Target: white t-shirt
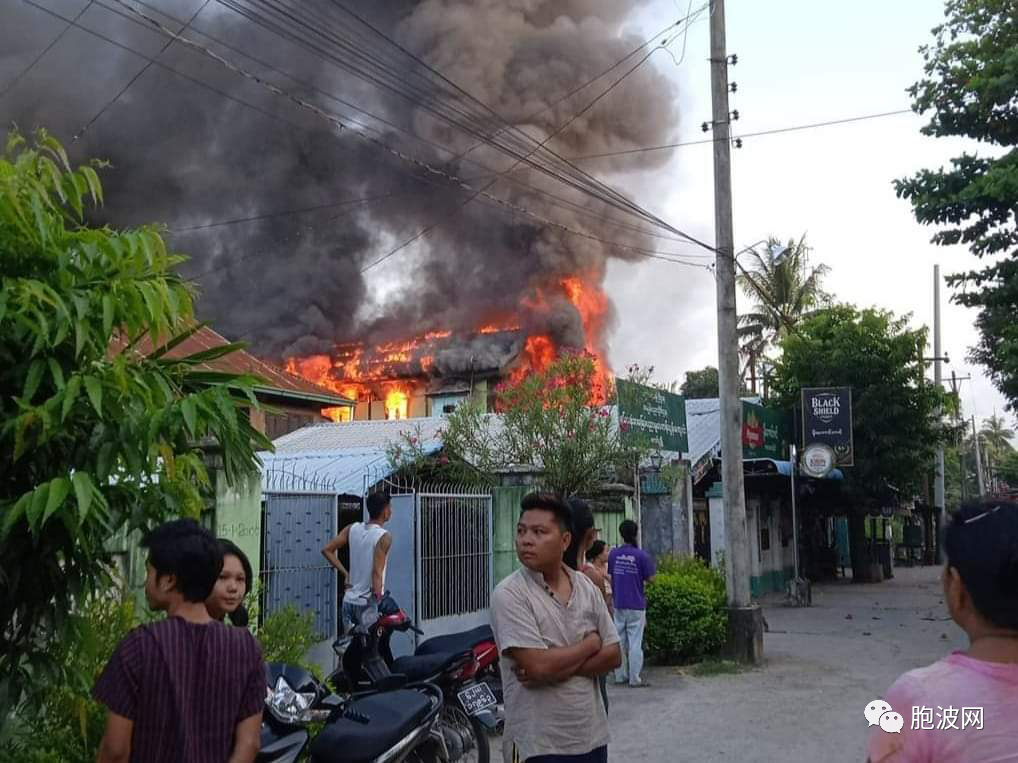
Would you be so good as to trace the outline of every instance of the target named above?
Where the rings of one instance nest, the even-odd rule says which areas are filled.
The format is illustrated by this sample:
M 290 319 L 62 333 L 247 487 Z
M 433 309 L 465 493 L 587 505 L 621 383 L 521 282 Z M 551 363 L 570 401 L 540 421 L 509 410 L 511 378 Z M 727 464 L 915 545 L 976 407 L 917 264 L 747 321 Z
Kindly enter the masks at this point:
M 387 532 L 384 528 L 376 524 L 359 522 L 351 525 L 349 533 L 350 587 L 344 595 L 344 601 L 353 604 L 365 604 L 371 599 L 372 589 L 372 580 L 375 548 L 378 542 Z M 385 579 L 385 570 L 383 567 L 382 576 L 383 591 Z

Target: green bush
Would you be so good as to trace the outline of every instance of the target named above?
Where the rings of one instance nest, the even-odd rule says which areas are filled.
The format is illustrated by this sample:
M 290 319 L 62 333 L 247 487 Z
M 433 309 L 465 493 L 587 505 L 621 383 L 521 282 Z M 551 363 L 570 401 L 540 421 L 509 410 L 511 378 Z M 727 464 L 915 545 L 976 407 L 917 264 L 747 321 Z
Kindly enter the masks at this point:
M 717 651 L 725 642 L 727 623 L 725 585 L 722 576 L 696 559 L 671 557 L 660 560 L 656 577 L 647 588 L 647 614 L 646 643 L 649 655 L 664 663 L 683 663 L 703 658 Z
M 24 763 L 90 763 L 94 761 L 105 724 L 105 707 L 91 698 L 92 687 L 119 642 L 139 621 L 133 596 L 106 595 L 89 598 L 75 620 L 74 638 L 52 642 L 46 663 L 55 667 L 51 671 L 36 674 L 35 680 L 27 682 L 25 696 L 15 711 L 4 742 L 0 746 L 0 760 Z
M 264 661 L 269 662 L 280 662 L 303 667 L 317 677 L 321 679 L 321 668 L 307 660 L 308 651 L 321 640 L 316 631 L 314 613 L 309 611 L 302 613 L 291 603 L 265 617 L 255 634 L 262 647 Z

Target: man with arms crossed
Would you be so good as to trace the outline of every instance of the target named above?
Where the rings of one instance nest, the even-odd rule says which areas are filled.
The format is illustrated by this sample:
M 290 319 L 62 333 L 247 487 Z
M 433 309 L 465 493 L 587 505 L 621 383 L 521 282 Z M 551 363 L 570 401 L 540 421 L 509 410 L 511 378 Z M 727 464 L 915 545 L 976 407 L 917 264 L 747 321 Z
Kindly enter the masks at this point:
M 530 494 L 523 499 L 516 537 L 516 551 L 523 566 L 500 583 L 493 594 L 491 609 L 494 634 L 500 652 L 506 715 L 504 754 L 506 763 L 606 763 L 609 737 L 607 714 L 595 679 L 614 670 L 621 662 L 617 633 L 602 595 L 589 578 L 568 568 L 562 560 L 571 538 L 571 512 L 568 505 L 551 494 Z
M 369 608 L 374 607 L 384 594 L 385 574 L 392 537 L 383 527 L 391 517 L 390 496 L 386 493 L 374 493 L 367 497 L 366 506 L 369 518 L 369 522 L 358 522 L 347 526 L 321 550 L 323 555 L 345 578 L 346 588 L 342 605 L 342 621 L 345 634 L 360 623 L 361 617 Z M 348 544 L 350 549 L 350 572 L 346 570 L 336 553 Z

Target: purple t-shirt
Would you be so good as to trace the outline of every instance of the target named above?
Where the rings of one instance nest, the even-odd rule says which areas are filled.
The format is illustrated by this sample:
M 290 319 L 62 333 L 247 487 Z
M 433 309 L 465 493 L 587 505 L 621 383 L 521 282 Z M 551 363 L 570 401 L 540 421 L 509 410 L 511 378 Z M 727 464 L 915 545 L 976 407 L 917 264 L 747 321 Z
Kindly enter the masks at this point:
M 646 610 L 646 604 L 644 589 L 644 582 L 656 573 L 655 563 L 645 551 L 632 545 L 627 544 L 614 548 L 609 554 L 608 569 L 612 584 L 613 602 L 615 609 L 634 610 Z
M 133 721 L 131 763 L 225 763 L 231 755 L 235 726 L 242 720 L 262 711 L 266 692 L 266 682 L 260 646 L 247 629 L 230 627 L 216 621 L 200 625 L 175 616 L 156 623 L 135 628 L 122 640 L 94 686 L 93 695 L 111 711 Z

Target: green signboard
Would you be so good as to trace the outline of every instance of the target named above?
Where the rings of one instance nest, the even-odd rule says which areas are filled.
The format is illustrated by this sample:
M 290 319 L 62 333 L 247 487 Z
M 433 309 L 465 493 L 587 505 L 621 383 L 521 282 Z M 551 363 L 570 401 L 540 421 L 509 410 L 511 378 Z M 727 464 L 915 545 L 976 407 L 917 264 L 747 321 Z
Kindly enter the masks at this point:
M 685 401 L 682 396 L 617 378 L 616 386 L 619 409 L 619 422 L 625 437 L 631 442 L 637 442 L 661 450 L 682 453 L 688 451 L 688 433 L 686 419 Z
M 768 458 L 776 460 L 788 460 L 789 434 L 790 430 L 786 413 L 743 400 L 742 416 L 743 420 L 742 433 L 743 459 L 760 458 Z

